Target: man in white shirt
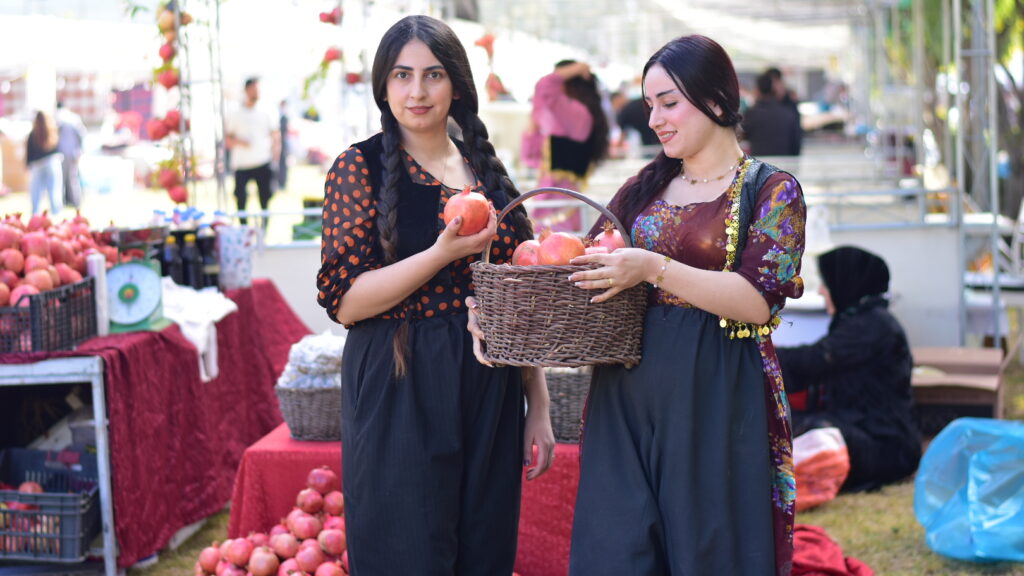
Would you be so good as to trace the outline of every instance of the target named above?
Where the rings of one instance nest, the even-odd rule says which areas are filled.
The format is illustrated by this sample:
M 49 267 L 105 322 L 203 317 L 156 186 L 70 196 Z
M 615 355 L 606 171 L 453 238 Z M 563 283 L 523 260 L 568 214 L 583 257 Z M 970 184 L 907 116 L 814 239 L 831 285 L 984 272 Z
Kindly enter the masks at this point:
M 238 210 L 244 213 L 247 202 L 247 187 L 250 180 L 254 180 L 257 186 L 260 205 L 263 211 L 267 210 L 272 192 L 271 187 L 272 172 L 271 163 L 276 156 L 279 143 L 276 127 L 270 115 L 258 109 L 256 105 L 259 98 L 259 83 L 257 78 L 250 78 L 245 81 L 245 100 L 242 106 L 227 118 L 226 127 L 226 146 L 230 151 L 231 166 L 235 174 L 235 194 Z M 239 222 L 246 225 L 247 219 L 242 217 Z M 261 224 L 266 228 L 266 219 Z

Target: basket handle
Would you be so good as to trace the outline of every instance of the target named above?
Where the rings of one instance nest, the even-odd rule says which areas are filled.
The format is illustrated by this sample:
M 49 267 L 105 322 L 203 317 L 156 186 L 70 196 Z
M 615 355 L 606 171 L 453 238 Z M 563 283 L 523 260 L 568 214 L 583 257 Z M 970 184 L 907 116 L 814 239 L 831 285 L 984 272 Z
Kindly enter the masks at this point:
M 583 194 L 567 189 L 555 187 L 542 187 L 525 192 L 510 202 L 500 213 L 497 217 L 497 222 L 501 222 L 508 213 L 528 199 L 540 194 L 553 192 L 572 197 L 583 202 L 596 209 L 612 223 L 620 233 L 627 247 L 632 247 L 630 235 L 620 221 L 604 206 Z M 489 263 L 490 248 L 493 241 L 493 237 L 487 244 L 482 252 L 481 257 L 484 263 Z

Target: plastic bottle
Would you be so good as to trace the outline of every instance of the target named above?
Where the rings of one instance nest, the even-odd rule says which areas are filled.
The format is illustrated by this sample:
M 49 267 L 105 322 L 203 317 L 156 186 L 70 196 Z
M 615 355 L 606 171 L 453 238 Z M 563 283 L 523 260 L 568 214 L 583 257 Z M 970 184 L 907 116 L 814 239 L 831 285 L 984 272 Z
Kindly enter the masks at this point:
M 183 265 L 180 249 L 177 242 L 177 238 L 172 234 L 165 239 L 163 248 L 161 261 L 162 275 L 170 277 L 176 284 L 184 284 Z
M 203 266 L 202 257 L 196 242 L 196 235 L 192 233 L 185 234 L 185 242 L 181 250 L 181 257 L 183 272 L 183 284 L 199 290 L 203 287 Z
M 197 242 L 202 260 L 202 265 L 203 287 L 218 287 L 219 282 L 220 266 L 216 243 L 217 237 L 211 225 L 207 223 L 202 223 L 199 227 L 197 234 Z

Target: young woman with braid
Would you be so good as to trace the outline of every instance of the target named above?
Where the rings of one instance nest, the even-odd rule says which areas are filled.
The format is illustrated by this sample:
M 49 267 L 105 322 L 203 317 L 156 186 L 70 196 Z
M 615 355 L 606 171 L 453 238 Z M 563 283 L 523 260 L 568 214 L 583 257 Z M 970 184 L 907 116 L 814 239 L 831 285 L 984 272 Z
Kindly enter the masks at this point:
M 771 334 L 786 299 L 800 296 L 804 288 L 799 274 L 804 242 L 805 207 L 800 185 L 792 176 L 742 153 L 735 130 L 740 121 L 738 80 L 728 54 L 710 38 L 693 35 L 670 41 L 649 59 L 643 71 L 643 89 L 651 127 L 659 137 L 663 151 L 620 189 L 608 208 L 631 232 L 634 247 L 574 259 L 573 264 L 596 263 L 598 268 L 576 273 L 569 279 L 582 289 L 594 290 L 597 302 L 644 281 L 650 285 L 641 362 L 634 367 L 596 366 L 585 413 L 580 475 L 571 546 L 571 576 L 695 574 L 785 576 L 791 571 L 794 488 L 788 406 Z
M 467 331 L 467 299 L 472 292 L 470 265 L 493 237 L 491 261 L 507 261 L 518 243 L 532 237 L 532 228 L 521 206 L 499 225 L 493 212 L 488 226 L 480 233 L 459 236 L 460 219 L 445 226 L 441 217 L 446 201 L 466 185 L 486 195 L 498 210 L 518 195 L 477 114 L 478 101 L 465 49 L 448 25 L 427 16 L 409 16 L 390 27 L 379 44 L 372 70 L 373 95 L 381 114 L 383 132 L 352 146 L 339 156 L 326 178 L 321 269 L 317 280 L 320 302 L 332 319 L 348 327 L 342 372 L 343 392 L 342 426 L 343 476 L 350 564 L 353 576 L 511 574 L 515 559 L 522 466 L 531 466 L 526 477 L 533 480 L 550 466 L 554 448 L 545 383 L 540 369 L 489 368 L 474 358 L 472 338 Z M 450 139 L 445 128 L 449 116 L 460 126 L 465 142 Z M 529 408 L 524 416 L 524 394 Z

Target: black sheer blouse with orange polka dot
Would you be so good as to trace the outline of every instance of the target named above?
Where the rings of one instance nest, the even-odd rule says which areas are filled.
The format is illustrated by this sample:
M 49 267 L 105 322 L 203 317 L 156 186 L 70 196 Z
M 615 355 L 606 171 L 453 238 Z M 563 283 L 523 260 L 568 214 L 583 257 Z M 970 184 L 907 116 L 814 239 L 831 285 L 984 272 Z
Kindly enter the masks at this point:
M 321 267 L 317 277 L 318 301 L 334 322 L 341 300 L 360 273 L 384 267 L 384 255 L 379 241 L 376 222 L 377 206 L 376 190 L 382 180 L 380 153 L 380 135 L 346 149 L 337 159 L 326 177 L 323 213 Z M 420 166 L 412 157 L 402 150 L 404 175 L 400 178 L 398 210 L 398 258 L 403 259 L 429 248 L 444 229 L 443 210 L 449 198 L 460 191 L 445 186 Z M 450 263 L 402 303 L 375 318 L 415 320 L 465 312 L 465 298 L 474 294 L 470 264 L 481 257 L 476 254 Z M 512 222 L 507 218 L 502 221 L 491 245 L 490 261 L 497 264 L 508 262 L 518 242 Z M 474 191 L 485 194 L 499 211 L 509 202 L 502 191 L 486 191 L 477 175 Z M 464 146 L 456 141 L 467 163 Z

